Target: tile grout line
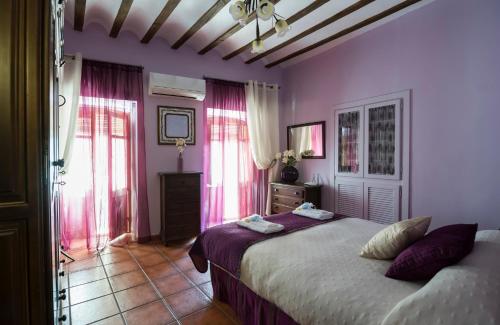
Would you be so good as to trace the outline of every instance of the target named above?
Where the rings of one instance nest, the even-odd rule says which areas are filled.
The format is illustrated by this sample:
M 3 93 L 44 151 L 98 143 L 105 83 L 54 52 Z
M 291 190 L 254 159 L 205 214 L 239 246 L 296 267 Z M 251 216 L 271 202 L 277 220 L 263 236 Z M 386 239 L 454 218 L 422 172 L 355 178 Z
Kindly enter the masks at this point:
M 99 297 L 95 297 L 78 303 L 74 304 L 74 306 L 90 301 L 109 295 L 113 293 L 117 293 L 146 284 L 147 283 L 148 283 L 146 280 L 145 282 L 135 285 L 119 290 L 113 291 L 113 287 L 112 289 L 111 287 L 112 293 L 107 294 Z M 85 283 L 72 287 L 73 288 L 77 288 L 77 287 L 93 283 L 99 281 L 105 280 L 107 278 L 106 277 L 101 279 L 95 280 Z M 142 274 L 142 270 L 136 269 L 135 270 L 118 274 L 116 275 L 111 276 L 111 278 L 114 277 L 123 275 L 134 272 L 141 271 Z M 193 285 L 192 287 L 175 292 L 172 293 L 166 296 L 166 298 L 184 291 L 196 286 L 197 285 Z M 162 277 L 158 278 L 161 279 L 173 276 L 176 274 L 172 274 Z M 155 266 L 162 263 L 161 261 L 160 263 L 151 265 L 149 266 Z M 143 306 L 147 304 L 148 303 L 141 305 L 139 306 Z M 209 282 L 206 282 L 202 284 L 205 284 Z M 131 309 L 135 309 L 137 307 L 135 307 Z
M 89 270 L 100 268 L 102 267 L 104 272 L 105 270 L 106 271 L 106 267 L 110 265 L 115 264 L 126 262 L 129 261 L 127 259 L 123 260 L 118 260 L 118 261 L 100 265 L 89 268 L 78 270 L 71 273 L 77 273 L 87 271 L 91 271 Z M 72 288 L 77 287 L 95 282 L 103 280 L 109 275 L 105 272 L 105 276 L 102 278 L 97 279 L 82 283 L 79 284 L 71 287 Z M 136 269 L 125 272 L 112 275 L 109 276 L 110 277 L 120 276 L 122 275 L 137 271 L 137 269 Z M 160 261 L 160 263 L 149 265 L 147 266 L 153 266 L 161 263 Z M 121 290 L 117 290 L 116 292 L 122 291 L 127 289 L 123 289 Z M 136 286 L 128 287 L 131 288 L 139 285 L 134 285 Z M 89 299 L 89 300 L 93 300 L 94 298 L 93 299 Z
M 78 258 L 73 262 L 70 263 L 85 261 L 102 256 L 113 254 L 113 252 L 109 252 L 105 253 L 98 252 L 94 255 L 79 259 Z M 83 268 L 71 271 L 71 272 L 76 273 L 82 271 L 84 271 L 99 267 L 100 266 L 90 266 L 88 267 L 83 267 Z M 101 266 L 117 263 L 123 262 L 124 261 L 120 261 L 104 264 L 104 262 L 100 258 L 101 263 L 100 267 Z M 69 264 L 68 266 L 68 272 L 69 270 Z
M 191 283 L 193 284 L 193 288 L 194 287 L 198 286 L 185 274 L 183 270 L 182 270 L 176 265 L 175 261 L 172 260 L 157 247 L 155 245 L 155 248 L 159 254 L 163 256 L 166 260 L 172 264 L 174 268 L 179 272 L 177 273 L 181 273 L 183 277 Z M 210 298 L 209 296 L 208 298 Z
M 166 259 L 177 269 L 179 273 L 181 273 L 183 277 L 193 284 L 198 290 L 202 292 L 202 294 L 206 297 L 211 301 L 214 302 L 214 299 L 209 296 L 200 288 L 201 284 L 200 285 L 197 284 L 188 277 L 184 272 L 184 271 L 179 268 L 176 263 L 172 260 L 165 254 L 155 245 L 155 249 Z M 218 306 L 218 302 L 215 302 L 215 307 L 220 311 L 234 323 L 235 323 L 232 316 L 228 315 L 223 309 Z M 200 311 L 209 308 L 207 307 L 197 311 L 189 314 L 182 317 L 183 318 L 196 313 Z M 211 280 L 203 283 L 202 284 L 207 284 L 205 283 L 211 282 Z
M 124 317 L 120 307 L 117 299 L 114 292 L 110 282 L 108 273 L 103 263 L 100 252 L 98 250 L 98 256 L 104 271 L 106 276 L 106 279 L 110 288 L 114 300 L 119 311 L 119 314 L 124 324 L 127 325 L 127 322 Z M 110 317 L 114 315 L 109 316 Z
M 118 307 L 120 316 L 125 325 L 127 324 L 116 297 L 114 294 L 149 283 L 153 288 L 155 292 L 160 299 L 136 306 L 129 310 L 132 310 L 161 300 L 163 304 L 171 314 L 174 319 L 171 324 L 175 322 L 180 325 L 180 320 L 188 317 L 210 308 L 210 305 L 195 311 L 178 318 L 168 303 L 165 298 L 195 288 L 199 291 L 212 302 L 214 307 L 218 310 L 234 324 L 239 324 L 232 315 L 230 315 L 221 307 L 219 302 L 209 296 L 200 286 L 210 283 L 210 280 L 199 284 L 195 283 L 192 279 L 187 276 L 186 272 L 195 269 L 183 270 L 176 264 L 176 262 L 164 253 L 159 246 L 161 242 L 148 246 L 154 249 L 149 254 L 143 255 L 146 256 L 157 253 L 167 262 L 169 262 L 176 271 L 193 286 L 189 288 L 175 292 L 164 297 L 161 293 L 152 279 L 148 275 L 139 261 L 142 256 L 136 257 L 131 251 L 135 247 L 141 248 L 140 246 L 124 247 L 127 253 L 138 267 L 138 269 L 110 276 L 105 266 L 127 261 L 125 260 L 104 264 L 102 257 L 104 255 L 113 254 L 113 251 L 102 255 L 100 252 L 94 256 L 87 257 L 82 260 L 87 260 L 95 257 L 99 257 L 100 265 L 96 266 L 80 269 L 71 273 L 91 270 L 92 269 L 102 267 L 107 281 L 114 299 Z M 110 277 L 118 276 L 137 271 L 140 270 L 146 279 L 146 282 L 120 290 L 115 292 L 110 282 Z M 119 314 L 115 314 L 95 321 L 90 324 L 93 324 L 106 319 L 114 317 Z M 103 278 L 79 284 L 76 287 L 103 280 Z M 94 298 L 75 304 L 76 305 L 97 299 L 107 295 Z M 68 289 L 70 289 L 69 272 L 68 274 Z M 167 278 L 176 274 L 171 274 L 160 278 Z M 68 307 L 71 316 L 71 305 L 69 302 Z M 155 266 L 164 262 L 160 262 L 149 266 Z M 189 258 L 189 256 L 185 256 L 178 259 Z
M 201 289 L 197 287 L 196 283 L 195 283 L 185 274 L 183 270 L 182 270 L 177 266 L 173 260 L 172 260 L 165 254 L 155 245 L 155 250 L 169 262 L 185 279 L 193 285 L 193 286 L 184 290 L 178 292 L 178 293 L 183 292 L 189 290 L 193 288 L 197 288 L 205 296 L 211 301 L 213 300 L 204 293 Z M 181 319 L 184 318 L 188 317 L 200 311 L 209 308 L 207 307 L 201 309 L 182 316 Z
M 106 271 L 106 266 L 107 266 L 120 263 L 127 262 L 127 260 L 120 260 L 115 262 L 99 265 L 101 266 L 96 266 L 91 268 L 75 271 L 72 273 L 77 273 L 87 271 L 91 271 L 89 270 L 100 268 L 102 267 L 104 272 L 105 272 L 105 276 L 102 278 L 93 280 L 76 285 L 71 287 L 72 288 L 80 286 L 99 281 L 106 279 L 107 276 L 108 278 L 108 275 Z M 118 276 L 132 272 L 136 271 L 134 270 L 130 271 L 129 271 L 109 276 L 110 277 Z M 117 291 L 121 291 L 123 290 L 119 290 Z
M 201 283 L 200 285 L 197 284 L 187 276 L 184 270 L 180 269 L 174 261 L 164 253 L 156 246 L 155 247 L 155 248 L 167 261 L 171 263 L 178 272 L 179 273 L 188 281 L 193 285 L 192 287 L 178 292 L 182 292 L 188 290 L 192 288 L 196 288 L 206 297 L 211 301 L 213 302 L 213 299 L 204 292 L 200 287 Z M 210 307 L 206 307 L 199 310 L 186 315 L 181 318 L 183 318 L 196 313 L 202 310 L 209 308 Z M 205 284 L 212 281 L 208 281 L 203 283 L 201 284 Z M 226 315 L 224 312 L 223 313 Z
M 145 271 L 141 264 L 139 263 L 137 258 L 130 251 L 128 245 L 127 247 L 127 251 L 131 256 L 132 258 L 139 267 L 143 274 L 152 286 L 155 292 L 160 298 L 160 299 L 164 305 L 171 314 L 176 322 L 179 324 L 179 320 L 175 314 L 173 310 L 167 302 L 161 293 L 147 273 Z M 155 249 L 156 251 L 156 247 L 154 247 Z

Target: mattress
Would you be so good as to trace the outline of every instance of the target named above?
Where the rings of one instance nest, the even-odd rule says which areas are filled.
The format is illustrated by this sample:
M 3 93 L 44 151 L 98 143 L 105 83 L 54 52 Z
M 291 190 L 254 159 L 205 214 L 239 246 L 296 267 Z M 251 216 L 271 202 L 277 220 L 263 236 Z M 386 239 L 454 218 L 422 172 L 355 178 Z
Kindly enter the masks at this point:
M 299 231 L 288 235 L 267 240 L 256 244 L 247 249 L 242 259 L 240 280 L 255 293 L 277 306 L 300 324 L 380 324 L 396 304 L 421 288 L 426 283 L 411 283 L 386 278 L 384 274 L 392 262 L 363 258 L 359 256 L 360 249 L 371 237 L 385 226 L 361 219 L 347 218 L 330 223 Z

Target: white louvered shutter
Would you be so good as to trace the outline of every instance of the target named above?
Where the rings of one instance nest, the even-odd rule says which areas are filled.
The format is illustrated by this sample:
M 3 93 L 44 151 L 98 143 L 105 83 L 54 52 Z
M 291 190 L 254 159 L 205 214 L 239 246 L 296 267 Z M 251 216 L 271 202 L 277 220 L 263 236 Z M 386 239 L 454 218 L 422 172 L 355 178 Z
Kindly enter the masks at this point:
M 345 181 L 337 179 L 335 191 L 336 195 L 336 213 L 342 214 L 350 217 L 354 217 L 363 218 L 363 182 Z
M 364 184 L 364 218 L 378 223 L 389 224 L 397 222 L 400 220 L 400 186 L 391 184 L 381 184 L 366 182 Z

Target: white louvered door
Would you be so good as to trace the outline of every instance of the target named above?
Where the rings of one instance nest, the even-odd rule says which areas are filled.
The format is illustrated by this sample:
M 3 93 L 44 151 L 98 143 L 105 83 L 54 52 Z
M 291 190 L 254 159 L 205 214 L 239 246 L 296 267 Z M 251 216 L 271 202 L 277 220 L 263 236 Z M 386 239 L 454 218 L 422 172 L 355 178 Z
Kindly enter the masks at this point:
M 401 185 L 365 182 L 364 185 L 364 218 L 378 223 L 389 224 L 397 222 L 400 220 L 400 193 Z
M 335 185 L 336 201 L 335 199 L 336 205 L 335 212 L 348 216 L 363 218 L 363 201 L 364 203 L 363 194 L 363 182 L 361 181 L 337 180 Z

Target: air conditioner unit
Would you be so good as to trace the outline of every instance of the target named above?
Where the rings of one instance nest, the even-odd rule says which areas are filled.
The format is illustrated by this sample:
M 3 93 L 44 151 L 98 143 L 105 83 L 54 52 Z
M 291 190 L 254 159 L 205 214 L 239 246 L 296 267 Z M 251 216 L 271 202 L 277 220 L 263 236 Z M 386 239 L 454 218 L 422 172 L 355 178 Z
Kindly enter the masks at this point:
M 205 98 L 206 90 L 205 80 L 201 79 L 196 79 L 179 76 L 156 73 L 150 72 L 149 81 L 149 95 L 156 96 L 168 96 L 193 99 L 201 101 Z

